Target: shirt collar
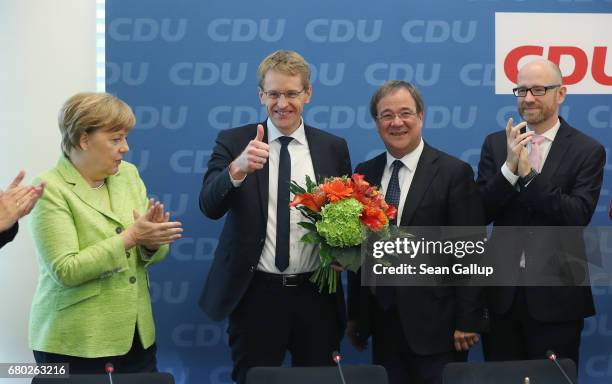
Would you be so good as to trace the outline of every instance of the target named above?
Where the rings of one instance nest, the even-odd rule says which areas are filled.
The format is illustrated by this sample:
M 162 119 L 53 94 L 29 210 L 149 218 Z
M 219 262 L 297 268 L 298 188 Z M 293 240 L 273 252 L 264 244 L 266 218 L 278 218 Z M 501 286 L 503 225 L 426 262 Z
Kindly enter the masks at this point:
M 395 160 L 400 160 L 407 169 L 411 172 L 415 172 L 420 157 L 424 148 L 424 142 L 421 137 L 419 145 L 412 151 L 401 158 L 397 159 L 391 155 L 387 150 L 386 154 L 387 166 L 391 170 L 392 165 Z
M 268 137 L 269 143 L 271 143 L 279 138 L 279 137 L 284 136 L 278 129 L 274 124 L 270 118 L 267 119 Z M 288 137 L 293 137 L 294 141 L 300 144 L 305 144 L 306 142 L 305 129 L 303 119 L 301 119 L 300 125 L 297 130 L 296 130 Z
M 560 121 L 558 118 L 554 126 L 551 128 L 544 132 L 541 136 L 542 136 L 547 140 L 552 142 L 555 138 L 558 131 L 560 127 Z M 527 129 L 531 130 L 528 126 Z

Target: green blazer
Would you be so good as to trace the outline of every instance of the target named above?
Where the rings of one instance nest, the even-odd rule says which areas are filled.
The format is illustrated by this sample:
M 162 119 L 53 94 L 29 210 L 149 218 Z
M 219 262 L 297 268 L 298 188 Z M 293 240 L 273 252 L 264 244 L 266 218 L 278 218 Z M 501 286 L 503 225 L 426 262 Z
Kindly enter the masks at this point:
M 126 162 L 121 163 L 118 173 L 106 179 L 112 211 L 105 210 L 94 194 L 91 188 L 68 159 L 62 156 L 54 168 L 38 177 L 35 183 L 45 179 L 48 183 L 43 195 L 31 213 L 30 221 L 39 259 L 39 278 L 31 309 L 29 328 L 29 345 L 34 350 L 81 357 L 92 358 L 126 354 L 131 348 L 136 325 L 144 348 L 151 346 L 155 339 L 155 330 L 149 293 L 147 267 L 162 260 L 168 252 L 168 246 L 162 246 L 156 253 L 149 253 L 137 246 L 126 251 L 119 234 L 133 223 L 133 208 L 142 214 L 147 209 L 147 192 L 135 166 Z

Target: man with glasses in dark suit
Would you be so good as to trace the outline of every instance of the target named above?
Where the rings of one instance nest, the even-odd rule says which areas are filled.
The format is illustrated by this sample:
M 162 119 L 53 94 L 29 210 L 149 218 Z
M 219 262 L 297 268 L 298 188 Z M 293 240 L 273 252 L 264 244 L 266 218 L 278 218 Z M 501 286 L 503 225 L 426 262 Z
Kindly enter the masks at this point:
M 362 286 L 359 274 L 349 273 L 348 297 L 349 319 L 346 332 L 355 347 L 361 351 L 366 347 L 368 337 L 372 336 L 372 363 L 385 366 L 391 384 L 410 383 L 442 384 L 442 369 L 447 363 L 455 361 L 460 354 L 463 359 L 470 348 L 479 341 L 479 334 L 486 329 L 486 315 L 481 289 L 477 287 L 447 286 L 377 287 Z M 390 225 L 437 228 L 441 232 L 441 226 L 482 226 L 484 221 L 482 205 L 470 165 L 430 146 L 421 138 L 425 111 L 423 99 L 416 87 L 403 81 L 388 81 L 376 90 L 371 99 L 370 110 L 380 136 L 386 147 L 386 152 L 356 166 L 355 172 L 362 174 L 370 184 L 380 186 L 387 202 L 399 208 L 397 217 Z
M 596 208 L 602 184 L 605 153 L 602 145 L 571 126 L 559 115 L 559 110 L 567 95 L 559 67 L 548 60 L 535 60 L 522 67 L 518 74 L 518 85 L 513 91 L 516 97 L 518 110 L 524 121 L 516 126 L 510 118 L 505 130 L 491 134 L 485 139 L 482 149 L 477 179 L 485 207 L 488 223 L 495 225 L 488 245 L 498 250 L 496 257 L 508 264 L 507 273 L 514 273 L 518 286 L 500 286 L 487 289 L 488 305 L 491 316 L 490 332 L 484 338 L 485 359 L 493 361 L 537 359 L 546 358 L 546 350 L 554 350 L 559 358 L 571 358 L 578 364 L 580 338 L 585 318 L 594 315 L 595 311 L 587 275 L 586 282 L 552 287 L 528 276 L 564 276 L 563 266 L 572 261 L 585 261 L 584 245 L 581 227 L 588 225 Z M 508 226 L 523 227 L 579 227 L 554 231 L 528 228 L 511 231 L 503 229 Z M 543 259 L 550 257 L 556 262 L 543 265 Z
M 288 207 L 290 200 L 289 184 L 291 179 L 303 185 L 306 175 L 314 180 L 351 174 L 351 166 L 347 144 L 344 139 L 306 125 L 301 115 L 312 94 L 309 65 L 297 52 L 277 51 L 265 58 L 258 68 L 260 102 L 269 113 L 266 121 L 220 132 L 205 175 L 200 195 L 200 208 L 207 217 L 214 219 L 225 217 L 225 223 L 200 302 L 201 307 L 214 320 L 219 321 L 229 317 L 229 342 L 234 363 L 232 379 L 244 384 L 247 370 L 255 366 L 281 366 L 287 349 L 291 353 L 293 366 L 321 366 L 333 364 L 331 357 L 333 351 L 338 349 L 345 322 L 345 306 L 341 285 L 335 294 L 319 293 L 317 287 L 308 280 L 319 264 L 318 247 L 299 241 L 306 230 L 297 224 L 303 220 L 299 211 Z

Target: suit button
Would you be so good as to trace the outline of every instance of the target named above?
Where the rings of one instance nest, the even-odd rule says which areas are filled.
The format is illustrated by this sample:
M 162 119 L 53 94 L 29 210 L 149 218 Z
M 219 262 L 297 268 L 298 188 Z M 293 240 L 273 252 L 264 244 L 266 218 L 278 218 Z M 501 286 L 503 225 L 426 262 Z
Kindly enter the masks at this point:
M 265 238 L 261 238 L 263 239 L 260 239 L 259 244 L 262 245 L 265 243 Z
M 132 285 L 133 284 L 136 282 L 136 278 L 135 276 L 131 276 L 129 279 L 129 281 Z
M 253 266 L 250 266 L 249 270 L 250 272 L 254 272 L 256 267 L 252 265 Z
M 128 252 L 130 251 L 126 252 L 126 258 L 130 258 L 130 252 Z
M 120 227 L 116 227 L 115 231 L 116 231 L 117 234 L 119 234 L 124 230 Z

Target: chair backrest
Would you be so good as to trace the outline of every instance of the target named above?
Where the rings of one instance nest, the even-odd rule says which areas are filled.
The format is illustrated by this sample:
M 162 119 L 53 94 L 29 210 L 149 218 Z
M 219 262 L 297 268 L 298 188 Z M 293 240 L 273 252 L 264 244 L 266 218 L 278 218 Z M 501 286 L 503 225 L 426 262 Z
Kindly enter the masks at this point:
M 336 366 L 330 367 L 255 367 L 250 369 L 247 373 L 246 384 L 284 384 L 288 383 L 295 384 L 341 384 L 340 374 Z M 343 373 L 347 384 L 388 384 L 387 374 L 384 367 L 376 365 L 357 365 L 353 366 L 342 366 Z
M 174 377 L 168 373 L 138 373 L 134 374 L 112 374 L 113 384 L 175 384 Z M 70 376 L 67 378 L 40 378 L 36 377 L 32 380 L 32 384 L 110 384 L 108 374 L 80 375 L 75 374 Z
M 562 373 L 554 363 L 548 360 L 526 360 L 522 361 L 489 362 L 483 363 L 453 363 L 447 364 L 443 372 L 443 384 L 470 384 L 474 383 L 489 384 L 523 384 L 525 377 L 529 377 L 531 383 L 540 384 L 554 384 L 567 383 Z M 569 359 L 558 359 L 559 362 L 571 380 L 576 384 L 576 367 L 573 361 Z

